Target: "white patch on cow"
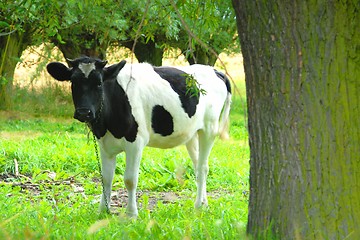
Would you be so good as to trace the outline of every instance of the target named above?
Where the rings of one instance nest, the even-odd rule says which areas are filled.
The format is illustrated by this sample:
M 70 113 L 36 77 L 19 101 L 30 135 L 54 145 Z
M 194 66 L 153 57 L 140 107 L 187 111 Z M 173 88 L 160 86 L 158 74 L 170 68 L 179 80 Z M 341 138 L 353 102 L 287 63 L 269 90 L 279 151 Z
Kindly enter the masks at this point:
M 219 124 L 219 117 L 227 95 L 226 87 L 223 81 L 219 80 L 212 67 L 200 65 L 193 65 L 185 67 L 176 67 L 179 69 L 196 77 L 202 88 L 206 90 L 207 94 L 201 96 L 195 115 L 190 118 L 181 106 L 181 102 L 177 94 L 171 87 L 168 81 L 163 80 L 153 69 L 152 65 L 145 63 L 131 65 L 127 63 L 117 77 L 118 83 L 125 89 L 127 89 L 127 95 L 132 108 L 132 112 L 139 125 L 138 133 L 146 135 L 148 146 L 159 148 L 171 148 L 179 145 L 184 144 L 192 138 L 194 133 L 201 129 L 206 128 L 206 131 L 213 132 L 218 132 Z M 164 137 L 153 132 L 151 128 L 151 114 L 152 108 L 156 105 L 161 105 L 170 113 L 173 118 L 174 126 L 174 131 L 171 135 Z M 134 79 L 130 81 L 130 76 Z
M 92 70 L 95 70 L 95 63 L 80 63 L 79 66 L 79 68 L 85 76 L 87 79 Z

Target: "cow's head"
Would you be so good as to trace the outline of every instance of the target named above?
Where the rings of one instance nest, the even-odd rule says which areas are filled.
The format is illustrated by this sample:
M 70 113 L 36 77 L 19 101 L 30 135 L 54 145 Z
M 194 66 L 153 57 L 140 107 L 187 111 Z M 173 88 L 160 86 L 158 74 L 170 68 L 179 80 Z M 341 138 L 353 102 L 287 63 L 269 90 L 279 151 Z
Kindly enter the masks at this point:
M 69 66 L 68 67 L 61 63 L 57 62 L 52 62 L 47 65 L 47 70 L 52 77 L 59 81 L 63 81 L 70 80 L 71 82 L 72 96 L 75 108 L 74 118 L 75 118 L 82 122 L 92 122 L 97 118 L 97 114 L 100 114 L 103 104 L 103 96 L 104 92 L 103 87 L 103 83 L 108 80 L 115 79 L 119 72 L 123 67 L 127 61 L 123 61 L 105 68 L 107 61 L 103 61 L 98 59 L 86 57 L 82 57 L 74 60 L 68 60 Z

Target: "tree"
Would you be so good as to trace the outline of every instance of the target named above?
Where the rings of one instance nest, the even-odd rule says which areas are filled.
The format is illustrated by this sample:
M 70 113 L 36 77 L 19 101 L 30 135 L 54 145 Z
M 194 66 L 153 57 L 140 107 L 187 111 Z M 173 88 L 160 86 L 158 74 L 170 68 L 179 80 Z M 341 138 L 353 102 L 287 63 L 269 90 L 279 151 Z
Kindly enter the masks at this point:
M 16 65 L 20 58 L 22 53 L 28 45 L 27 40 L 24 36 L 24 33 L 15 30 L 15 31 L 11 33 L 6 36 L 0 37 L 0 54 L 1 58 L 0 73 L 0 109 L 6 108 L 9 104 L 9 98 L 11 90 L 12 84 L 12 80 L 14 73 Z
M 175 14 L 171 12 L 168 6 L 168 2 L 165 0 L 156 0 L 152 1 L 142 1 L 138 2 L 130 1 L 123 5 L 123 17 L 126 22 L 127 28 L 123 30 L 125 36 L 112 44 L 125 47 L 133 51 L 139 62 L 147 62 L 160 67 L 162 64 L 163 53 L 168 41 L 177 38 L 179 31 L 178 24 L 175 18 Z
M 205 1 L 201 0 L 199 1 L 178 1 L 175 9 L 179 14 L 178 18 L 182 18 L 181 33 L 178 37 L 176 42 L 171 42 L 172 46 L 180 48 L 184 54 L 189 63 L 193 64 L 197 63 L 201 64 L 214 65 L 218 57 L 214 53 L 219 54 L 225 50 L 226 51 L 231 52 L 238 51 L 238 47 L 236 43 L 236 28 L 235 17 L 230 1 L 223 1 L 219 0 Z M 189 35 L 188 30 L 191 30 L 194 36 Z M 211 47 L 213 51 L 209 51 Z
M 11 1 L 5 1 L 0 3 L 0 43 L 0 109 L 6 108 L 9 104 L 9 97 L 11 92 L 13 77 L 16 65 L 19 61 L 23 51 L 34 41 L 30 36 L 35 30 L 32 26 L 35 20 L 32 10 L 29 10 L 26 4 L 21 4 Z
M 164 49 L 160 47 L 159 47 L 155 40 L 151 40 L 147 41 L 142 38 L 144 37 L 140 37 L 134 46 L 135 40 L 120 41 L 118 42 L 120 46 L 123 46 L 131 50 L 134 48 L 134 53 L 136 57 L 139 62 L 146 62 L 150 63 L 155 66 L 161 66 L 163 57 Z
M 40 0 L 21 0 L 17 1 L 7 0 L 0 2 L 0 51 L 1 55 L 0 74 L 0 107 L 6 107 L 10 95 L 9 91 L 12 87 L 12 79 L 16 65 L 21 59 L 22 52 L 28 47 L 46 42 L 52 42 L 60 49 L 65 58 L 75 58 L 84 54 L 105 59 L 108 46 L 115 44 L 119 44 L 130 48 L 136 42 L 134 52 L 139 61 L 145 61 L 161 66 L 163 51 L 168 47 L 178 47 L 183 50 L 190 63 L 203 63 L 213 65 L 216 59 L 208 49 L 189 36 L 168 0 L 128 1 L 117 1 L 97 0 L 93 1 L 81 0 L 58 1 Z M 203 42 L 210 45 L 218 54 L 226 48 L 231 51 L 229 47 L 234 45 L 235 28 L 233 13 L 230 9 L 229 2 L 223 3 L 219 0 L 193 2 L 189 1 L 177 1 L 177 7 L 187 22 L 191 24 L 192 30 Z
M 83 54 L 105 58 L 106 49 L 111 39 L 121 36 L 119 29 L 123 29 L 124 23 L 122 19 L 114 9 L 112 3 L 108 1 L 73 1 L 23 0 L 17 1 L 8 0 L 0 2 L 0 51 L 1 55 L 0 70 L 0 109 L 8 108 L 10 98 L 13 80 L 13 76 L 17 63 L 21 60 L 22 52 L 28 47 L 50 41 L 54 42 L 60 49 L 66 58 L 73 58 Z
M 10 102 L 9 100 L 11 93 L 13 77 L 17 63 L 21 61 L 22 52 L 28 47 L 38 45 L 48 40 L 48 36 L 56 36 L 56 32 L 54 27 L 57 23 L 54 12 L 59 7 L 58 2 L 54 1 L 44 0 L 25 1 L 25 0 L 16 1 L 10 0 L 0 1 L 0 63 L 0 109 L 7 108 Z
M 106 59 L 106 51 L 111 42 L 119 38 L 124 38 L 123 32 L 126 28 L 126 21 L 124 20 L 121 8 L 118 9 L 114 8 L 114 2 L 101 0 L 91 1 L 82 0 L 80 1 L 65 1 L 59 4 L 54 15 L 56 16 L 55 20 L 57 23 L 52 25 L 56 34 L 50 35 L 50 41 L 54 43 L 60 50 L 63 54 L 65 58 L 73 59 L 82 55 L 86 55 L 102 59 Z
M 232 0 L 237 18 L 237 23 L 244 61 L 246 79 L 250 152 L 250 194 L 247 232 L 256 239 L 265 239 L 270 236 L 277 239 L 360 239 L 360 96 L 360 6 L 359 1 L 301 1 L 258 1 Z
M 179 48 L 183 53 L 190 64 L 198 63 L 214 65 L 217 59 L 213 52 L 209 50 L 209 45 L 218 55 L 225 50 L 231 52 L 236 49 L 236 25 L 234 21 L 234 14 L 231 8 L 231 3 L 218 0 L 206 1 L 180 1 L 154 0 L 150 2 L 150 6 L 147 6 L 149 2 L 129 2 L 124 5 L 124 19 L 126 19 L 128 26 L 126 34 L 127 38 L 117 42 L 121 45 L 131 49 L 135 38 L 138 40 L 134 52 L 137 58 L 141 62 L 146 61 L 160 66 L 162 62 L 162 55 L 165 48 L 170 47 Z M 138 26 L 141 26 L 141 37 L 137 36 Z M 189 29 L 198 39 L 195 39 L 188 34 Z M 141 21 L 144 16 L 145 13 L 145 21 Z M 198 42 L 199 38 L 202 43 Z

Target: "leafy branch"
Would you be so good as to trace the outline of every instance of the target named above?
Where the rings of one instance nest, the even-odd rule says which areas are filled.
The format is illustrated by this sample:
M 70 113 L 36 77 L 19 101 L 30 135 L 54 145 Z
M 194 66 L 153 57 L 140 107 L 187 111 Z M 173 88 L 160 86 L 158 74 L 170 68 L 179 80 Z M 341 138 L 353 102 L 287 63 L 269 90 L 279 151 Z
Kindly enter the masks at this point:
M 206 95 L 206 90 L 200 88 L 201 84 L 199 83 L 198 82 L 192 74 L 186 74 L 186 80 L 185 78 L 186 84 L 186 95 L 190 95 L 190 97 L 194 97 L 195 95 L 198 99 L 200 95 L 200 94 L 205 95 Z

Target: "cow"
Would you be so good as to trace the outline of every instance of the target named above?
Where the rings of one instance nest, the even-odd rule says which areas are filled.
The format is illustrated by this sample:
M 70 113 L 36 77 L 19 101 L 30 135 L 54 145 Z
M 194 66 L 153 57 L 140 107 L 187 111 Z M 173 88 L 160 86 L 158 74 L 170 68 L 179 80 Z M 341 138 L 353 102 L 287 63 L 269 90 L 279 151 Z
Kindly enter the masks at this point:
M 68 59 L 69 67 L 59 62 L 52 62 L 47 65 L 47 71 L 55 79 L 59 81 L 70 81 L 73 101 L 75 109 L 74 118 L 87 124 L 96 137 L 100 150 L 104 192 L 101 199 L 99 208 L 100 212 L 109 209 L 112 184 L 116 162 L 116 155 L 124 151 L 126 155 L 126 167 L 124 175 L 124 181 L 128 194 L 128 203 L 125 211 L 129 216 L 136 217 L 138 213 L 136 198 L 140 160 L 145 146 L 165 149 L 185 145 L 193 164 L 196 178 L 197 192 L 195 207 L 207 206 L 206 180 L 209 169 L 208 164 L 208 158 L 217 135 L 227 136 L 228 132 L 228 123 L 231 100 L 231 86 L 228 78 L 222 73 L 210 66 L 200 65 L 193 65 L 181 67 L 156 67 L 147 63 L 129 64 L 124 60 L 118 63 L 106 67 L 107 62 L 96 58 L 84 56 L 73 60 Z M 188 91 L 187 84 L 189 78 L 194 79 L 199 91 Z

